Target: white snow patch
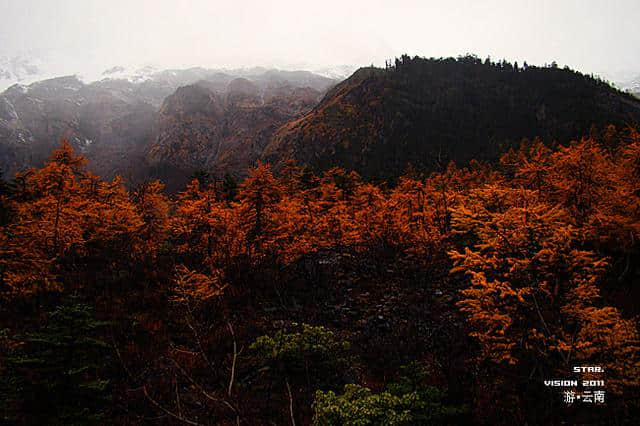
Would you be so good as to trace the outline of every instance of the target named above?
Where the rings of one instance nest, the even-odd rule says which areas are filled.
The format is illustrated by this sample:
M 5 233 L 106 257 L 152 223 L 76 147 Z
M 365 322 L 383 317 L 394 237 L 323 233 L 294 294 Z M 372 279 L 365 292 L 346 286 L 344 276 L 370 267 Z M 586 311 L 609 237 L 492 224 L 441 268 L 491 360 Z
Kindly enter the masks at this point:
M 312 70 L 313 73 L 329 78 L 339 80 L 343 80 L 351 76 L 359 67 L 352 65 L 336 65 L 338 66 L 323 67 Z

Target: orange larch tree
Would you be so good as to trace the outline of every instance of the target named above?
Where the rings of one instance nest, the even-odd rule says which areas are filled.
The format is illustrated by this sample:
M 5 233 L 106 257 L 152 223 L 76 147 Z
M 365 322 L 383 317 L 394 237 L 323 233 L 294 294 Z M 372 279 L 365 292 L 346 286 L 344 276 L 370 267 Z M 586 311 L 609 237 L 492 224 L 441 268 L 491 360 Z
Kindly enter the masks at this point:
M 392 219 L 392 228 L 396 243 L 400 249 L 411 255 L 416 255 L 416 259 L 423 259 L 427 262 L 431 261 L 441 245 L 444 236 L 441 231 L 442 223 L 438 223 L 436 216 L 436 205 L 432 197 L 442 195 L 435 188 L 429 187 L 422 181 L 405 177 L 401 177 L 397 185 L 390 194 L 388 209 Z M 449 197 L 446 191 L 444 196 Z
M 223 200 L 218 200 L 214 191 L 209 188 L 201 189 L 198 180 L 193 180 L 182 193 L 178 194 L 176 202 L 175 214 L 171 220 L 171 239 L 180 258 L 192 267 L 208 274 L 218 274 L 220 270 L 230 265 L 233 259 L 246 252 L 245 237 L 245 232 L 242 228 L 238 210 L 231 207 Z
M 137 243 L 135 249 L 137 253 L 136 258 L 143 260 L 149 267 L 153 264 L 162 245 L 164 244 L 168 237 L 170 221 L 169 220 L 169 214 L 170 202 L 167 196 L 163 193 L 164 185 L 158 181 L 152 181 L 140 185 L 133 194 L 133 199 L 137 211 L 143 222 L 141 229 L 139 230 Z
M 60 287 L 57 271 L 66 263 L 76 265 L 86 259 L 95 267 L 97 259 L 103 266 L 130 258 L 130 248 L 142 222 L 119 178 L 106 182 L 84 170 L 86 159 L 75 154 L 70 144 L 65 141 L 59 149 L 55 150 L 49 162 L 41 169 L 34 169 L 24 175 L 22 187 L 15 203 L 16 219 L 2 231 L 7 242 L 0 254 L 0 258 L 5 270 L 4 282 L 15 291 L 22 294 L 45 291 Z
M 237 212 L 243 218 L 241 225 L 246 236 L 250 256 L 255 259 L 264 254 L 264 243 L 270 240 L 274 225 L 272 219 L 275 207 L 282 197 L 283 191 L 279 181 L 274 177 L 269 164 L 260 163 L 254 168 L 249 170 L 249 175 L 242 183 L 239 190 Z
M 62 147 L 54 151 L 49 162 L 42 169 L 32 170 L 17 177 L 23 182 L 20 189 L 20 201 L 14 204 L 16 219 L 2 231 L 4 243 L 0 249 L 0 267 L 2 271 L 4 290 L 12 294 L 31 294 L 60 288 L 51 265 L 71 248 L 84 242 L 80 218 L 80 211 L 78 203 L 79 180 L 85 161 L 82 157 L 76 156 L 70 144 L 64 140 Z
M 593 252 L 580 249 L 580 233 L 571 223 L 570 214 L 564 207 L 550 204 L 536 191 L 489 185 L 472 191 L 453 213 L 454 232 L 465 235 L 475 243 L 461 251 L 454 250 L 449 253 L 456 264 L 452 271 L 469 274 L 471 286 L 461 291 L 460 308 L 466 316 L 472 330 L 471 334 L 480 344 L 482 360 L 519 366 L 531 376 L 536 372 L 543 376 L 568 370 L 575 360 L 599 362 L 609 371 L 608 380 L 618 392 L 624 381 L 637 381 L 638 376 L 624 376 L 624 366 L 639 365 L 638 353 L 630 357 L 631 352 L 640 350 L 637 331 L 631 322 L 623 319 L 616 308 L 601 306 L 598 284 L 607 266 L 607 261 Z M 595 339 L 596 329 L 608 337 Z

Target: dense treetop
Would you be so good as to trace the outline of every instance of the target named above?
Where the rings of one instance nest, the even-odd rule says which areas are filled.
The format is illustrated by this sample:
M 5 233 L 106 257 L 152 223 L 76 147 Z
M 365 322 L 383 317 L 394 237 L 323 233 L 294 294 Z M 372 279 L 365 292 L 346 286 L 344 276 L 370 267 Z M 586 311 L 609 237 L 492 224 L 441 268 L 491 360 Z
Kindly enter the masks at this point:
M 574 364 L 603 366 L 608 403 L 596 413 L 603 422 L 613 416 L 622 421 L 637 409 L 640 362 L 640 339 L 632 305 L 637 289 L 640 231 L 640 136 L 636 130 L 608 127 L 601 133 L 551 149 L 537 139 L 505 152 L 495 164 L 472 161 L 463 169 L 452 163 L 426 176 L 412 167 L 394 183 L 373 184 L 354 172 L 335 167 L 319 175 L 289 161 L 276 174 L 268 164 L 258 164 L 238 186 L 201 174 L 171 199 L 156 180 L 128 190 L 119 178 L 107 182 L 85 170 L 85 161 L 65 142 L 43 168 L 30 170 L 0 184 L 0 375 L 0 411 L 3 421 L 15 424 L 64 424 L 73 418 L 126 424 L 154 416 L 190 424 L 287 423 L 408 424 L 421 418 L 440 422 L 545 423 L 580 412 L 560 405 L 559 396 L 541 385 L 545 378 L 566 376 Z M 403 379 L 401 366 L 413 363 L 423 372 L 411 386 Z M 54 390 L 57 398 L 41 402 L 33 397 Z

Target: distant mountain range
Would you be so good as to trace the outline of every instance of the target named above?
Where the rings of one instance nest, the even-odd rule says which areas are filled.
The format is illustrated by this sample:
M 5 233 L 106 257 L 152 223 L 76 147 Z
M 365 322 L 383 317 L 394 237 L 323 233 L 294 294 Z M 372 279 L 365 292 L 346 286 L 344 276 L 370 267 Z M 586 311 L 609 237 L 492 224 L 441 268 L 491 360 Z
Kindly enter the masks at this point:
M 548 143 L 565 142 L 589 133 L 592 124 L 600 128 L 610 123 L 622 126 L 640 123 L 640 101 L 604 82 L 567 69 L 552 67 L 519 67 L 506 63 L 488 63 L 471 56 L 457 59 L 428 59 L 403 57 L 387 68 L 361 68 L 343 81 L 307 71 L 286 71 L 262 68 L 223 70 L 200 68 L 159 70 L 149 67 L 129 72 L 123 66 L 105 70 L 98 81 L 86 83 L 74 76 L 60 77 L 27 84 L 15 84 L 0 94 L 0 166 L 8 176 L 24 168 L 41 165 L 64 137 L 89 159 L 92 170 L 108 179 L 119 174 L 132 183 L 152 178 L 162 178 L 171 190 L 177 190 L 198 170 L 221 176 L 228 173 L 241 177 L 258 159 L 278 164 L 289 158 L 322 170 L 336 165 L 356 170 L 369 178 L 397 177 L 409 164 L 428 171 L 450 160 L 464 162 L 473 158 L 490 160 L 522 138 L 543 137 Z
M 194 169 L 213 168 L 221 161 L 225 172 L 246 169 L 257 157 L 270 134 L 282 123 L 314 106 L 326 90 L 336 84 L 336 80 L 305 71 L 284 71 L 260 68 L 232 71 L 236 74 L 201 68 L 159 71 L 147 68 L 125 76 L 126 70 L 116 67 L 105 72 L 103 80 L 87 84 L 73 76 L 53 78 L 25 85 L 15 84 L 0 94 L 0 168 L 10 175 L 26 167 L 40 165 L 64 137 L 89 158 L 93 170 L 106 178 L 119 174 L 132 180 L 145 179 L 152 175 L 171 177 L 168 170 L 176 170 L 174 178 L 181 184 Z M 257 148 L 242 148 L 251 145 L 253 137 L 258 139 Z
M 187 79 L 182 84 L 189 84 L 200 79 L 206 79 L 211 73 L 221 73 L 241 77 L 248 77 L 260 75 L 272 69 L 265 67 L 241 68 L 216 68 L 194 67 L 188 69 L 169 69 L 151 65 L 133 67 L 120 65 L 116 65 L 100 71 L 80 71 L 73 73 L 78 79 L 88 84 L 107 78 L 111 79 L 126 80 L 137 83 L 148 80 L 165 80 L 173 74 L 179 79 Z M 69 73 L 65 73 L 60 64 L 55 65 L 55 61 L 49 55 L 33 54 L 26 54 L 7 56 L 0 55 L 0 92 L 15 84 L 28 85 L 35 82 L 55 78 Z M 352 74 L 358 67 L 350 65 L 337 65 L 339 66 L 321 67 L 306 66 L 299 69 L 310 71 L 313 74 L 335 80 L 343 80 Z M 193 80 L 194 75 L 200 76 Z

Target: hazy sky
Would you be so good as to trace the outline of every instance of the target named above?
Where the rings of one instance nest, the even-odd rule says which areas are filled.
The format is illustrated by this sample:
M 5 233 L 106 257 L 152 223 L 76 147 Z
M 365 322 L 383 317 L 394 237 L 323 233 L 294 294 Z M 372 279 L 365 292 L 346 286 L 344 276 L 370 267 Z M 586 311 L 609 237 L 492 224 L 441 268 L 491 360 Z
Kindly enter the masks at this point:
M 498 59 L 504 58 L 541 64 L 553 61 L 587 72 L 640 74 L 640 0 L 517 0 L 367 1 L 329 0 L 306 1 L 126 0 L 0 0 L 0 56 L 32 52 L 53 57 L 56 66 L 69 73 L 103 69 L 121 64 L 130 66 L 151 63 L 161 66 L 190 66 L 194 65 L 230 67 L 262 65 L 292 68 L 308 68 L 344 64 L 365 65 L 384 64 L 384 60 L 405 53 L 424 56 L 454 56 L 469 52 Z

